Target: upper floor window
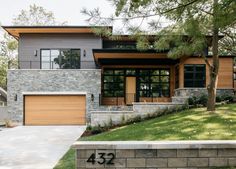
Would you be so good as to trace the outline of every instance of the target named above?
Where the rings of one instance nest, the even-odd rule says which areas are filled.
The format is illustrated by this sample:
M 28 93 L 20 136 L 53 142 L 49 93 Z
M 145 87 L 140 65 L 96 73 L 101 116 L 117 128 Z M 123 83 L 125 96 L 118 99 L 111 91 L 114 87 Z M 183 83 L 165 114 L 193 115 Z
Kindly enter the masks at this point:
M 41 52 L 41 69 L 79 69 L 80 67 L 80 49 L 42 49 Z
M 205 87 L 206 81 L 206 66 L 203 64 L 187 64 L 189 65 L 184 65 L 184 87 Z

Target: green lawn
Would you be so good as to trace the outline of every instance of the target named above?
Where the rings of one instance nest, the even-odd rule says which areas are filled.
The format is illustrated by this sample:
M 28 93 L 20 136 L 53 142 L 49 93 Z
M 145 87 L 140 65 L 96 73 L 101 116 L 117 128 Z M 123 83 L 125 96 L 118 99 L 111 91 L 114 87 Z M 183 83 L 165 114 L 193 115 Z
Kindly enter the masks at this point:
M 171 114 L 160 117 L 142 122 L 118 128 L 111 131 L 107 132 L 97 135 L 88 137 L 84 137 L 79 140 L 84 141 L 103 141 L 126 140 L 236 140 L 236 104 L 232 104 L 218 107 L 216 112 L 212 113 L 206 112 L 206 108 L 201 108 L 186 110 L 175 114 Z M 56 169 L 71 169 L 75 168 L 74 163 L 75 163 L 74 150 L 69 150 L 61 160 L 55 168 Z

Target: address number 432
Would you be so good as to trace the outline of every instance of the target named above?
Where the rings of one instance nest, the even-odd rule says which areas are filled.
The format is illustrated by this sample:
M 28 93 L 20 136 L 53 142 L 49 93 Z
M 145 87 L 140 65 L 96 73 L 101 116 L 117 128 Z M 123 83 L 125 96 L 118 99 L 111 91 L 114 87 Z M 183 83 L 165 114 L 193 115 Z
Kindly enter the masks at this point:
M 115 159 L 115 155 L 112 153 L 98 153 L 98 155 L 97 159 L 94 152 L 88 159 L 87 162 L 90 163 L 94 164 L 97 163 L 101 165 L 103 164 L 112 165 L 114 164 L 113 160 Z

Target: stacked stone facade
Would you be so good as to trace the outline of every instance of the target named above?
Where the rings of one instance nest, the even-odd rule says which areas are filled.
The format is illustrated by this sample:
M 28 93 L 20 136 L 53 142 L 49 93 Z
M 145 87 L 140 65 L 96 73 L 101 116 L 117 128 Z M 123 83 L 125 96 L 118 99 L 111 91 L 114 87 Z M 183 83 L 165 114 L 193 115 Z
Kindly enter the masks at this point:
M 101 69 L 82 69 L 70 70 L 66 69 L 54 70 L 34 70 L 9 70 L 7 78 L 8 86 L 8 112 L 12 120 L 16 122 L 23 123 L 23 112 L 24 102 L 23 98 L 24 94 L 29 92 L 34 93 L 39 93 L 41 92 L 46 94 L 47 92 L 54 93 L 60 93 L 64 92 L 73 94 L 74 93 L 82 92 L 86 93 L 86 109 L 87 121 L 90 117 L 90 111 L 98 109 L 99 105 L 99 95 L 101 91 Z M 92 100 L 92 94 L 94 98 Z

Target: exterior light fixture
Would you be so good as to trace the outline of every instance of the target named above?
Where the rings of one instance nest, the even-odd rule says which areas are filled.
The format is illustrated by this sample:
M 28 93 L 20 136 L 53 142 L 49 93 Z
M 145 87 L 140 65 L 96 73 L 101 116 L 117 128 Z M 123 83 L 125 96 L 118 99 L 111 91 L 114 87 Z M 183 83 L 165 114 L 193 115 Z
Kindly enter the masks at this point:
M 14 97 L 14 101 L 17 101 L 17 93 Z
M 37 50 L 34 51 L 34 56 L 37 57 Z
M 84 48 L 83 52 L 83 56 L 86 57 L 86 50 Z
M 91 100 L 93 103 L 94 99 L 94 94 L 91 94 Z

